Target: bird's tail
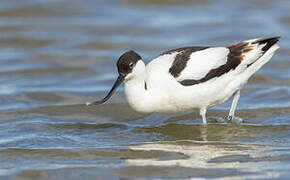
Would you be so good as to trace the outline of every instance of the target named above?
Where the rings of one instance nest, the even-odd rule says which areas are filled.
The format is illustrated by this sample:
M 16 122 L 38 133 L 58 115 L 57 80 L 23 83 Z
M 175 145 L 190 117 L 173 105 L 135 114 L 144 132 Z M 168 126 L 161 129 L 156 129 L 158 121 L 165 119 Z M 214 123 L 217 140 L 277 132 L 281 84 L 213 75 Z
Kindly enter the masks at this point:
M 280 37 L 281 36 L 276 36 L 278 37 L 274 37 L 262 39 L 258 39 L 258 40 L 252 43 L 257 44 L 260 46 L 263 46 L 262 49 L 263 52 L 266 52 L 268 50 L 279 41 Z
M 275 52 L 279 47 L 277 44 L 277 41 L 278 43 L 280 37 L 269 37 L 271 38 L 254 39 L 246 41 L 249 45 L 248 46 L 252 49 L 244 54 L 244 61 L 247 65 L 248 67 L 250 66 L 260 59 L 263 55 L 267 53 L 271 54 Z

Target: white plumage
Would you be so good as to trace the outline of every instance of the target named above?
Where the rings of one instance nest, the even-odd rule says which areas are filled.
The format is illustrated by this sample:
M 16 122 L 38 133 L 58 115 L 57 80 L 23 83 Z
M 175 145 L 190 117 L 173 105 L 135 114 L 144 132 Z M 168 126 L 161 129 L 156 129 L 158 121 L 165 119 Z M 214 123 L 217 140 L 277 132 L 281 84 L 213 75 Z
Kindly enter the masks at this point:
M 190 60 L 187 63 L 187 64 L 186 68 L 182 71 L 180 76 L 176 80 L 181 81 L 187 79 L 199 79 L 203 78 L 211 69 L 219 68 L 218 67 L 226 63 L 227 59 L 227 56 L 230 50 L 224 47 L 213 47 L 215 48 L 210 48 L 192 53 L 190 56 Z
M 118 85 L 125 79 L 125 94 L 130 105 L 137 111 L 147 113 L 157 112 L 164 113 L 170 113 L 187 112 L 199 109 L 204 123 L 206 123 L 206 119 L 205 115 L 208 108 L 219 104 L 225 101 L 234 95 L 232 106 L 229 115 L 229 120 L 235 120 L 234 115 L 237 104 L 240 94 L 240 90 L 250 77 L 266 63 L 270 60 L 274 53 L 279 47 L 276 43 L 280 37 L 274 37 L 265 39 L 255 39 L 239 43 L 225 47 L 191 47 L 181 48 L 163 53 L 158 57 L 154 59 L 146 66 L 139 55 L 133 51 L 127 52 L 120 57 L 117 65 L 119 73 L 119 77 L 111 91 L 103 100 L 92 103 L 99 104 L 104 102 L 111 96 Z

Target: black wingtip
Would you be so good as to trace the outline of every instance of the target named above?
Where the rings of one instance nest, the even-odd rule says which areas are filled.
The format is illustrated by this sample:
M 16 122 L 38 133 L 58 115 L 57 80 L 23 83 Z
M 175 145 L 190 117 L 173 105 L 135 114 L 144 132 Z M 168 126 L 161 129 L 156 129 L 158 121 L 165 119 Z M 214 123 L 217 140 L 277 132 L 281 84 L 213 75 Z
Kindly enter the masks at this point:
M 278 42 L 281 37 L 279 36 L 275 36 L 277 37 L 272 37 L 258 40 L 254 43 L 258 43 L 259 45 L 266 44 L 262 49 L 262 51 L 266 52 L 266 51 L 272 47 L 272 46 Z

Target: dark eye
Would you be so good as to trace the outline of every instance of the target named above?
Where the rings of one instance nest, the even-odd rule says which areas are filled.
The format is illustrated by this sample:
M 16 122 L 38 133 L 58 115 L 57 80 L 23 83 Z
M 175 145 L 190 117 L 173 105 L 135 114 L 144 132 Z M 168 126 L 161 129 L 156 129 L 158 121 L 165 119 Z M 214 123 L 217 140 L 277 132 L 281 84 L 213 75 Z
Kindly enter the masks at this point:
M 132 70 L 132 67 L 133 69 L 134 63 L 130 63 L 129 66 Z

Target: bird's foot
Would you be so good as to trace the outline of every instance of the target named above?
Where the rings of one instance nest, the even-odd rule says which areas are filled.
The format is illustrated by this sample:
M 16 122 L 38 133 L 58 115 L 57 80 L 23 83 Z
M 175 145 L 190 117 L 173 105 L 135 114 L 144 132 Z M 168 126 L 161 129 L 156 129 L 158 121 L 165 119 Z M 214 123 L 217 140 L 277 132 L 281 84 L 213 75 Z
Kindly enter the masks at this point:
M 215 120 L 217 123 L 225 123 L 226 122 L 224 118 L 222 117 L 216 117 Z
M 228 118 L 227 118 L 229 122 L 230 122 L 234 124 L 239 124 L 243 122 L 243 119 L 235 116 L 228 116 Z
M 228 121 L 226 120 L 222 117 L 209 117 L 208 119 L 208 123 L 214 123 L 212 124 L 221 123 L 225 123 Z

